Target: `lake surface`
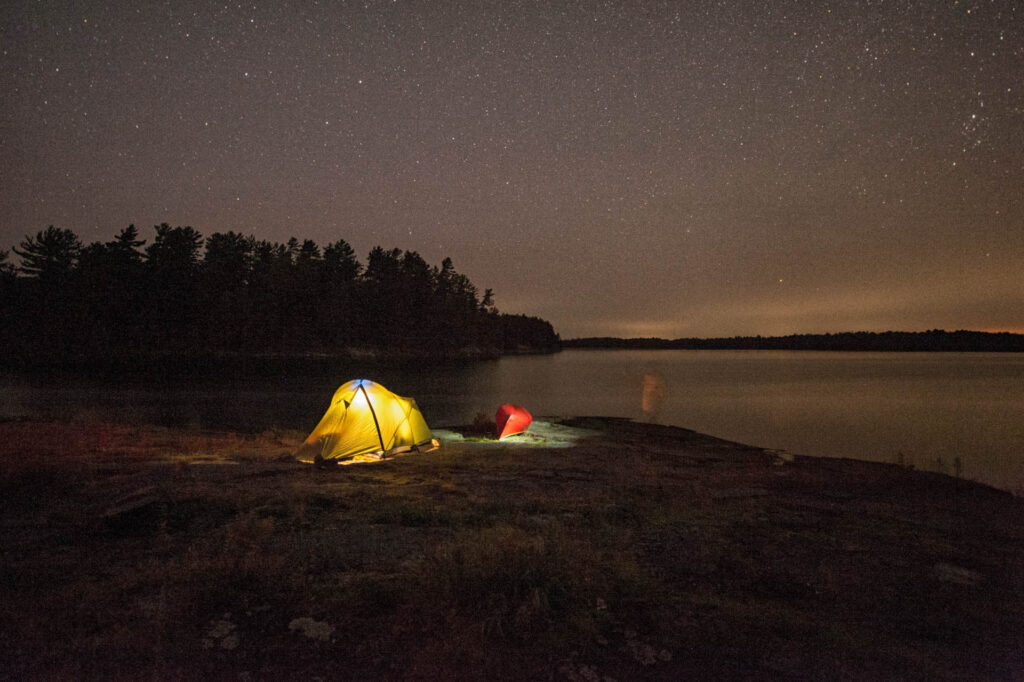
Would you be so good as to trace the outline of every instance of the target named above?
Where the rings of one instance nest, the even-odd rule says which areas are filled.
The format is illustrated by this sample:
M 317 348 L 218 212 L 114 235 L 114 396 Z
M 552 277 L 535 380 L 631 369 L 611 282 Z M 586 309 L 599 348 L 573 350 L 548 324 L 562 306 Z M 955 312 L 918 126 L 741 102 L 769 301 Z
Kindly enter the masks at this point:
M 535 415 L 597 415 L 642 418 L 641 393 L 644 374 L 655 373 L 665 385 L 665 398 L 655 419 L 732 440 L 802 454 L 898 462 L 954 474 L 958 465 L 963 476 L 1019 492 L 1024 491 L 1024 354 L 872 353 L 756 351 L 573 351 L 544 356 L 507 357 L 497 361 L 445 366 L 396 368 L 355 361 L 317 374 L 219 380 L 176 380 L 157 385 L 135 382 L 41 379 L 0 374 L 0 418 L 28 417 L 113 419 L 126 422 L 257 431 L 273 428 L 311 430 L 325 410 L 335 388 L 351 378 L 373 378 L 399 394 L 415 397 L 431 426 L 467 423 L 480 411 L 491 416 L 501 402 L 521 403 Z

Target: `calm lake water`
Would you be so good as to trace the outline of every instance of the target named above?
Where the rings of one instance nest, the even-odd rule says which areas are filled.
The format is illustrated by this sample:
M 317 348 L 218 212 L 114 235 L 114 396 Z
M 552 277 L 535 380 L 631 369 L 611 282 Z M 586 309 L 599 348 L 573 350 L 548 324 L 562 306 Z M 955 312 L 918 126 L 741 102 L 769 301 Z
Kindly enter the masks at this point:
M 1019 492 L 1024 491 L 1024 354 L 968 354 L 735 351 L 565 351 L 556 355 L 511 357 L 496 361 L 437 367 L 398 368 L 355 362 L 310 376 L 294 375 L 225 381 L 179 380 L 159 385 L 81 380 L 67 381 L 0 375 L 0 417 L 98 418 L 137 423 L 253 430 L 280 428 L 311 430 L 326 408 L 334 389 L 351 378 L 371 378 L 402 395 L 414 397 L 432 426 L 468 423 L 478 411 L 491 415 L 503 401 L 523 404 L 535 415 L 599 415 L 641 418 L 641 378 L 650 371 L 661 376 L 667 391 L 657 420 L 732 440 L 794 453 L 908 463 L 920 468 L 954 473 L 958 458 L 963 476 Z

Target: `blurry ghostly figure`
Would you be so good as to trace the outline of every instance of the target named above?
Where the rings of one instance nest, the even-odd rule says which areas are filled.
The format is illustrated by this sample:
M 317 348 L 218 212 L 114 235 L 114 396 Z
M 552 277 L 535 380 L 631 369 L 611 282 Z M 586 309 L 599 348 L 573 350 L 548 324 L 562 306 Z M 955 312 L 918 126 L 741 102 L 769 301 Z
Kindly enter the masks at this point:
M 641 405 L 644 422 L 657 423 L 662 405 L 666 396 L 666 390 L 665 383 L 661 375 L 655 372 L 646 372 L 642 378 L 641 393 Z

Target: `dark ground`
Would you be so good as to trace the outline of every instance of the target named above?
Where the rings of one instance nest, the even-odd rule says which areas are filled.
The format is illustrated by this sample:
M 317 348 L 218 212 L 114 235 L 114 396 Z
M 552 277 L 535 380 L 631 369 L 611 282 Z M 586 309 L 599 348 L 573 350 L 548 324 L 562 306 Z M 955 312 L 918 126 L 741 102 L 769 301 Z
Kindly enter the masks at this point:
M 888 464 L 787 457 L 677 429 L 603 418 L 536 422 L 525 437 L 500 443 L 443 432 L 440 451 L 321 472 L 289 458 L 306 434 L 275 432 L 257 436 L 104 424 L 0 423 L 0 679 L 452 679 L 541 680 L 823 679 L 1024 680 L 1024 500 L 986 486 Z

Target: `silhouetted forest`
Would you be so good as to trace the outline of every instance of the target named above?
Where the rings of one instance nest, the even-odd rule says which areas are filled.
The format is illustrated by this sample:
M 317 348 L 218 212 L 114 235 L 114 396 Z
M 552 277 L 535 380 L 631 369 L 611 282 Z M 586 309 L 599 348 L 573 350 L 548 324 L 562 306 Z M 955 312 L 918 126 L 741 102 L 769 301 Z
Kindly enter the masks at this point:
M 849 332 L 829 334 L 807 334 L 772 337 L 757 336 L 701 339 L 697 338 L 666 339 L 654 338 L 629 338 L 597 337 L 570 339 L 562 342 L 562 348 L 593 349 L 614 349 L 775 350 L 868 351 L 941 352 L 1024 352 L 1024 335 L 1004 332 L 994 333 L 961 330 L 952 332 L 941 330 L 931 330 L 923 332 Z
M 21 261 L 15 264 L 8 251 L 0 251 L 0 341 L 5 349 L 3 362 L 8 365 L 135 364 L 138 358 L 236 354 L 269 355 L 333 354 L 358 352 L 410 357 L 453 358 L 495 357 L 503 353 L 557 351 L 560 340 L 549 323 L 538 318 L 499 313 L 490 288 L 481 293 L 446 257 L 439 266 L 431 266 L 417 252 L 374 247 L 363 265 L 343 239 L 321 247 L 310 240 L 275 243 L 231 232 L 203 236 L 192 228 L 160 224 L 149 244 L 131 224 L 110 241 L 83 245 L 73 231 L 50 226 L 12 248 Z

